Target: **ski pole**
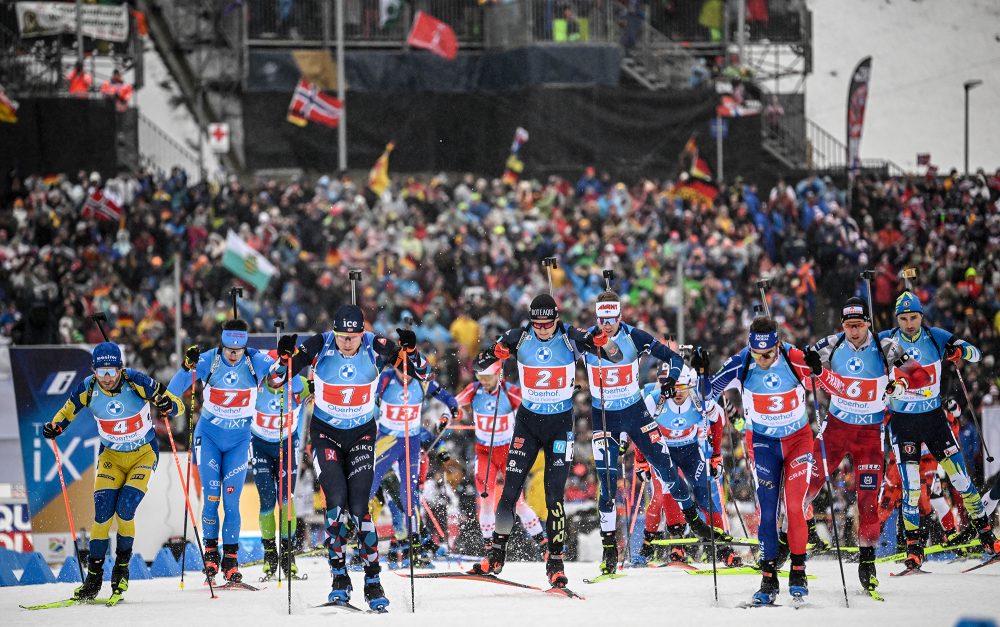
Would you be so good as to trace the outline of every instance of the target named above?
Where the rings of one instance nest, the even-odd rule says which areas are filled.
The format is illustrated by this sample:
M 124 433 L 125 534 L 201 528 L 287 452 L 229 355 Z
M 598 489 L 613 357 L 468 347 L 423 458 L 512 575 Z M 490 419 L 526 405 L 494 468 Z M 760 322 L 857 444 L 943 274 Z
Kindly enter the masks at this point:
M 553 296 L 552 270 L 558 268 L 558 259 L 554 256 L 547 257 L 542 260 L 542 265 L 546 268 L 549 288 L 549 294 Z
M 403 402 L 405 414 L 404 421 L 404 443 L 405 467 L 407 486 L 407 534 L 411 590 L 411 613 L 415 613 L 414 561 L 413 556 L 413 491 L 415 482 L 413 478 L 410 455 L 410 428 L 411 414 L 408 402 L 408 388 L 409 384 L 408 369 L 408 361 L 405 349 L 401 347 L 398 359 L 402 366 L 403 380 Z
M 826 485 L 830 496 L 830 510 L 833 529 L 833 533 L 843 588 L 845 602 L 845 606 L 849 608 L 849 601 L 846 586 L 846 580 L 844 574 L 842 557 L 836 518 L 836 513 L 834 509 L 834 494 L 831 481 L 822 429 L 821 428 L 819 437 Z M 817 394 L 817 387 L 815 375 L 810 372 L 810 378 L 812 385 L 812 394 L 815 419 L 818 427 L 821 427 L 821 419 Z
M 56 463 L 69 526 L 75 555 L 77 561 L 81 584 L 84 580 L 81 560 L 77 543 L 76 527 L 72 516 L 67 487 L 65 483 L 59 449 L 54 438 L 51 441 Z
M 191 380 L 190 409 L 187 419 L 188 438 L 188 451 L 186 477 L 183 478 L 185 495 L 189 495 L 190 485 L 191 468 L 193 453 L 193 429 L 194 431 L 193 419 L 195 404 L 197 373 L 197 367 L 191 369 L 192 382 Z M 186 558 L 188 517 L 184 517 L 183 531 L 184 551 L 182 552 L 181 567 L 182 572 L 181 577 L 180 587 L 183 591 L 184 585 Z M 198 538 L 197 523 L 193 515 L 190 522 L 195 528 L 196 539 Z M 203 556 L 205 555 L 199 539 L 199 550 Z
M 766 317 L 771 318 L 768 301 L 767 300 L 767 291 L 770 285 L 770 280 L 763 279 L 756 282 L 756 286 L 759 292 L 762 303 L 762 307 Z
M 176 446 L 172 433 L 172 428 L 169 422 L 169 418 L 165 416 L 164 420 L 166 424 L 166 428 L 178 475 L 185 501 L 186 514 L 185 519 L 185 532 L 186 534 L 187 520 L 190 518 L 195 535 L 197 544 L 200 552 L 204 555 L 204 551 L 197 525 L 190 502 L 188 487 L 184 484 L 185 478 L 181 468 Z M 206 579 L 210 589 L 211 598 L 218 598 L 214 593 L 214 585 L 210 577 Z M 184 562 L 183 553 L 186 553 L 187 540 L 185 534 L 185 550 L 182 554 L 182 565 Z M 180 586 L 183 590 L 183 576 L 184 572 L 182 567 L 182 578 Z M 190 463 L 188 467 L 188 472 L 190 472 Z M 190 462 L 190 449 L 188 458 Z
M 277 535 L 278 539 L 276 549 L 279 564 L 277 576 L 278 576 L 277 587 L 281 588 L 282 574 L 281 562 L 282 550 L 280 544 L 281 535 L 280 530 L 282 519 L 282 508 L 281 473 L 284 466 L 283 459 L 284 455 L 283 436 L 284 431 L 282 422 L 285 418 L 285 407 L 286 397 L 279 393 L 279 427 L 278 431 L 279 439 L 279 457 L 277 471 L 277 524 L 279 531 Z M 273 322 L 276 333 L 276 357 L 277 355 L 277 345 L 280 340 L 281 332 L 285 325 L 284 320 L 278 319 Z
M 292 476 L 291 470 L 292 466 L 293 448 L 292 441 L 293 437 L 292 426 L 294 411 L 289 401 L 291 389 L 291 359 L 286 357 L 286 376 L 284 394 L 281 402 L 282 420 L 287 422 L 287 436 L 285 440 L 288 448 L 285 458 L 285 485 L 287 496 L 287 500 L 285 508 L 286 524 L 286 533 L 289 543 L 287 554 L 292 552 L 292 488 L 291 484 Z M 291 561 L 293 555 L 288 555 L 289 571 L 286 576 L 288 587 L 287 593 L 288 615 L 292 615 L 292 580 Z M 278 487 L 279 491 L 278 500 L 281 501 L 281 473 L 279 469 L 279 476 Z M 283 414 L 286 407 L 288 411 L 288 415 Z M 282 568 L 279 559 L 279 574 Z M 279 537 L 280 535 L 280 514 L 279 516 Z
M 242 298 L 243 294 L 243 288 L 235 286 L 230 289 L 229 293 L 232 299 L 233 317 L 234 320 L 238 320 L 239 316 L 237 306 L 237 297 Z
M 714 520 L 714 501 L 711 490 L 709 464 L 700 449 L 699 444 L 699 453 L 702 457 L 702 463 L 704 464 L 705 482 L 708 504 L 708 524 L 711 529 L 710 541 L 711 547 L 714 592 L 715 602 L 718 603 L 717 560 Z M 711 428 L 710 421 L 707 414 L 704 410 L 704 400 L 700 397 L 703 387 L 703 383 L 699 381 L 698 389 L 695 391 L 694 396 L 699 402 L 697 408 L 702 415 L 704 421 L 707 435 L 711 433 Z M 703 370 L 698 373 L 700 378 L 705 374 Z
M 974 409 L 963 377 L 957 364 L 953 364 L 955 372 L 966 400 L 966 406 L 969 412 L 972 417 L 973 423 L 976 428 L 979 439 L 988 462 L 993 462 L 994 458 L 990 453 L 982 431 L 982 421 L 978 418 Z

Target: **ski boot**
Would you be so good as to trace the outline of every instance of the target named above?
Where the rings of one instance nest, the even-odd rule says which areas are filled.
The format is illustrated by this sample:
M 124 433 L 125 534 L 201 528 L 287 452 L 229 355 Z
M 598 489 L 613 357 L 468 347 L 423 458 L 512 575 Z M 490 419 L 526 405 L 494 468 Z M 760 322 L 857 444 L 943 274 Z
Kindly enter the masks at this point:
M 976 529 L 972 525 L 968 525 L 960 531 L 956 529 L 947 534 L 947 540 L 943 543 L 947 546 L 955 546 L 971 542 L 977 535 Z
M 774 602 L 779 592 L 779 584 L 777 576 L 777 569 L 775 560 L 762 560 L 760 564 L 762 577 L 760 589 L 753 596 L 753 605 L 772 605 Z
M 787 531 L 780 531 L 778 538 L 778 552 L 775 561 L 776 569 L 780 569 L 787 560 L 790 553 L 790 549 L 788 543 Z
M 220 568 L 221 557 L 218 548 L 218 539 L 212 540 L 205 540 L 205 550 L 203 556 L 203 561 L 204 565 L 203 572 L 208 579 L 214 579 Z
M 565 574 L 562 554 L 549 553 L 546 562 L 546 573 L 550 585 L 554 588 L 565 588 L 568 583 L 568 579 Z
M 499 574 L 502 570 L 505 562 L 506 544 L 509 538 L 509 535 L 494 534 L 492 543 L 487 552 L 486 556 L 469 571 L 469 574 Z
M 349 602 L 351 593 L 353 589 L 351 581 L 346 568 L 345 560 L 342 558 L 335 560 L 331 559 L 330 562 L 332 580 L 331 587 L 331 591 L 328 596 L 328 602 L 345 604 Z
M 105 558 L 101 557 L 100 559 L 92 559 L 88 560 L 88 567 L 85 579 L 82 586 L 75 589 L 73 599 L 87 600 L 96 598 L 100 591 L 103 583 L 103 570 Z
M 268 580 L 276 575 L 278 568 L 279 557 L 278 557 L 276 540 L 273 538 L 269 539 L 262 539 L 262 543 L 264 551 L 263 575 L 262 580 Z
M 737 568 L 743 566 L 742 558 L 736 553 L 732 547 L 726 546 L 717 548 L 717 557 L 723 566 L 730 568 Z
M 364 569 L 365 575 L 363 588 L 365 600 L 368 604 L 371 610 L 381 613 L 385 613 L 389 602 L 380 583 L 380 567 L 378 563 L 364 565 Z
M 674 546 L 670 547 L 669 560 L 671 562 L 687 563 L 688 557 L 686 547 L 682 546 Z
M 117 603 L 128 589 L 129 579 L 129 565 L 132 555 L 132 550 L 123 551 L 118 549 L 116 556 L 111 575 L 112 600 L 108 604 L 113 604 Z
M 542 531 L 532 537 L 537 547 L 538 551 L 538 557 L 543 560 L 546 553 L 547 553 L 548 543 L 548 539 L 544 531 Z
M 363 570 L 364 562 L 360 553 L 361 552 L 354 552 L 351 556 L 347 566 L 350 571 L 359 572 Z M 400 556 L 404 556 L 407 554 L 404 546 Z
M 1000 541 L 997 540 L 992 530 L 988 517 L 983 516 L 972 521 L 978 533 L 979 540 L 983 547 L 984 552 L 988 555 L 992 555 L 1000 553 Z
M 820 538 L 817 531 L 815 518 L 811 518 L 807 520 L 807 525 L 808 533 L 807 542 L 812 545 L 812 552 L 815 554 L 825 553 L 831 551 L 831 547 L 829 543 Z
M 395 570 L 399 568 L 400 558 L 400 544 L 394 536 L 390 541 L 386 556 L 387 565 L 390 570 Z
M 618 562 L 618 551 L 616 535 L 616 531 L 609 531 L 607 532 L 601 532 L 603 553 L 600 568 L 601 575 L 612 575 L 617 572 Z
M 860 547 L 859 552 L 860 557 L 859 568 L 859 579 L 863 588 L 867 591 L 874 591 L 879 584 L 876 576 L 875 557 L 875 547 Z
M 633 565 L 637 567 L 644 567 L 654 560 L 656 552 L 657 545 L 652 544 L 653 540 L 658 540 L 662 538 L 662 533 L 656 532 L 645 531 L 643 543 L 638 554 L 633 557 Z
M 808 595 L 808 583 L 806 573 L 806 554 L 791 554 L 791 564 L 789 576 L 789 592 L 794 599 L 801 599 Z
M 298 574 L 298 570 L 293 552 L 291 540 L 284 537 L 281 541 L 281 567 L 287 579 L 297 578 Z
M 223 544 L 223 555 L 221 565 L 221 571 L 225 579 L 230 583 L 238 583 L 242 582 L 242 575 L 239 570 L 238 557 L 238 544 Z
M 730 542 L 734 538 L 722 531 L 706 524 L 701 518 L 695 505 L 691 505 L 688 509 L 682 511 L 683 512 L 692 532 L 701 538 L 707 540 L 714 537 L 717 542 Z
M 919 529 L 906 531 L 906 550 L 907 556 L 904 563 L 905 571 L 915 571 L 919 570 L 924 560 L 924 542 L 922 534 Z

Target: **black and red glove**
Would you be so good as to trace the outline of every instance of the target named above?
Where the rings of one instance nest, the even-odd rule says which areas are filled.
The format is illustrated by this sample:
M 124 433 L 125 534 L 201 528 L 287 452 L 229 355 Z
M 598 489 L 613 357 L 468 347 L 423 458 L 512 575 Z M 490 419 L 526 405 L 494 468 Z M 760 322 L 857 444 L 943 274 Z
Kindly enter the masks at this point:
M 502 343 L 499 342 L 495 344 L 493 351 L 494 355 L 497 359 L 504 360 L 508 359 L 510 356 L 510 350 Z

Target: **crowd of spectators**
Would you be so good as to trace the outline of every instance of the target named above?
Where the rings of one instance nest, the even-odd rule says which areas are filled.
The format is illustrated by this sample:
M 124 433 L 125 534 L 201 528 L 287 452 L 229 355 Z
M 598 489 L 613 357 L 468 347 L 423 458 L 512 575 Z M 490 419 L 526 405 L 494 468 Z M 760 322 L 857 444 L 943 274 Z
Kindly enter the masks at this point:
M 0 190 L 0 341 L 17 344 L 94 343 L 101 337 L 86 315 L 109 311 L 115 339 L 127 347 L 130 365 L 166 381 L 178 365 L 174 348 L 175 264 L 180 264 L 183 344 L 216 345 L 219 322 L 231 315 L 226 294 L 236 280 L 220 263 L 229 229 L 237 233 L 281 270 L 262 293 L 249 288 L 239 310 L 257 332 L 269 332 L 273 318 L 287 319 L 291 332 L 327 330 L 335 307 L 350 298 L 349 267 L 364 270 L 358 298 L 374 331 L 390 333 L 409 315 L 443 385 L 456 392 L 472 379 L 471 362 L 483 343 L 525 320 L 528 302 L 549 286 L 539 260 L 554 255 L 561 261 L 552 278 L 563 319 L 583 327 L 593 324 L 592 303 L 603 288 L 602 269 L 615 270 L 615 289 L 624 296 L 624 319 L 663 337 L 674 333 L 711 351 L 715 365 L 740 349 L 759 300 L 754 281 L 770 278 L 769 305 L 786 341 L 800 345 L 837 330 L 839 305 L 852 294 L 864 295 L 860 270 L 875 268 L 873 296 L 879 329 L 890 328 L 893 302 L 903 286 L 898 271 L 911 266 L 917 268 L 916 291 L 924 302 L 927 320 L 977 344 L 986 356 L 981 365 L 962 366 L 976 407 L 998 402 L 995 361 L 1000 331 L 1000 174 L 858 178 L 851 198 L 828 177 L 810 176 L 794 183 L 780 180 L 767 191 L 739 178 L 722 188 L 714 203 L 683 198 L 674 179 L 617 180 L 588 167 L 577 182 L 556 176 L 509 185 L 468 174 L 457 179 L 398 177 L 380 198 L 346 174 L 312 181 L 263 179 L 191 185 L 181 169 L 160 178 L 144 171 L 109 178 L 86 172 L 50 177 L 10 174 Z M 120 222 L 81 218 L 81 205 L 98 188 L 125 207 Z M 588 455 L 589 399 L 585 388 L 577 397 L 582 460 Z M 685 329 L 677 329 L 679 307 L 684 309 Z

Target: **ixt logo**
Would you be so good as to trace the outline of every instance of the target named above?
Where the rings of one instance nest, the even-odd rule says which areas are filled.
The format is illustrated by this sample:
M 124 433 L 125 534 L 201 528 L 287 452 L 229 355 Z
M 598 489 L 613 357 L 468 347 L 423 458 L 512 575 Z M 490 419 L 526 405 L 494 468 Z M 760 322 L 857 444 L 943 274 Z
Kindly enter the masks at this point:
M 113 416 L 117 416 L 121 415 L 124 411 L 124 406 L 121 402 L 116 400 L 111 400 L 107 405 L 107 410 L 109 414 Z
M 547 347 L 540 347 L 536 352 L 536 357 L 539 361 L 543 363 L 547 362 L 551 359 L 552 355 L 551 350 Z
M 847 362 L 847 368 L 849 372 L 856 374 L 861 372 L 864 367 L 864 363 L 862 359 L 858 357 L 851 357 Z
M 919 349 L 915 346 L 911 346 L 906 349 L 907 355 L 914 360 L 920 362 L 921 353 Z
M 767 373 L 763 378 L 763 382 L 766 387 L 770 389 L 775 389 L 779 387 L 781 381 L 779 375 L 775 373 Z
M 344 380 L 349 380 L 354 378 L 357 372 L 355 367 L 351 364 L 345 364 L 340 368 L 339 373 L 340 377 Z
M 235 370 L 231 370 L 226 373 L 223 379 L 224 383 L 231 386 L 235 385 L 238 381 L 239 377 L 237 372 Z

